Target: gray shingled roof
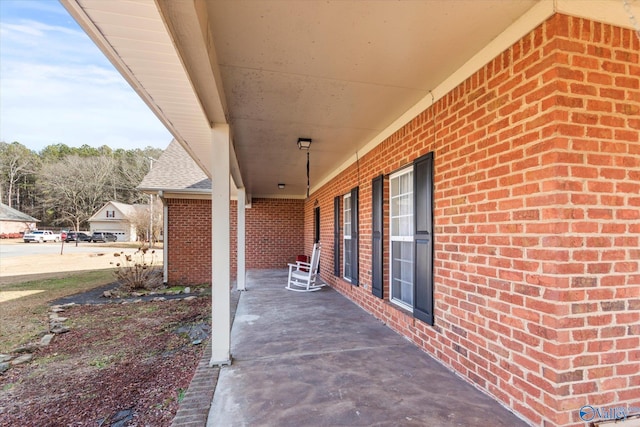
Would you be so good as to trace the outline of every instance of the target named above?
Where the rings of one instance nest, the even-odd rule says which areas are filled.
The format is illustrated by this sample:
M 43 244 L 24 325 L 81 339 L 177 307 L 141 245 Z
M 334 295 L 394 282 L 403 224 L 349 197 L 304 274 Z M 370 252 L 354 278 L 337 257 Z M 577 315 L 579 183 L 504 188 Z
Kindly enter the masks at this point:
M 153 164 L 153 168 L 144 178 L 138 187 L 141 190 L 187 191 L 192 192 L 196 191 L 205 192 L 211 192 L 211 182 L 206 175 L 178 142 L 174 139 L 165 150 L 158 160 Z
M 29 222 L 38 222 L 40 221 L 28 215 L 6 205 L 0 202 L 0 221 L 6 221 Z

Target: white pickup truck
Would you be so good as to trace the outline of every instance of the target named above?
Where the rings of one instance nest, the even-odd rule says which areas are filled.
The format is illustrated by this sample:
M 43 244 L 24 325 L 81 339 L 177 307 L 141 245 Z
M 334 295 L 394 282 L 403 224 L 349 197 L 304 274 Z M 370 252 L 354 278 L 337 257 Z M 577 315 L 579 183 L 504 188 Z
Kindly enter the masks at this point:
M 62 239 L 60 234 L 56 234 L 51 231 L 47 230 L 32 230 L 27 232 L 23 235 L 23 239 L 25 243 L 34 242 L 42 243 L 43 242 L 58 242 Z

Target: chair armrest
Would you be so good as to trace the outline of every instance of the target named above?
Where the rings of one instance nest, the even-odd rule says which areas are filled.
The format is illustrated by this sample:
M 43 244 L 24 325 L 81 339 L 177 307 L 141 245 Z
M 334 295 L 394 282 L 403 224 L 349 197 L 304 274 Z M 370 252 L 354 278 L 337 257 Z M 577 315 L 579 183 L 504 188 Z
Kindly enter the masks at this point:
M 293 271 L 294 267 L 296 271 L 301 272 L 307 272 L 311 269 L 311 264 L 309 263 L 304 262 L 300 261 L 296 261 L 295 265 L 292 263 L 288 263 L 289 269 L 290 274 Z

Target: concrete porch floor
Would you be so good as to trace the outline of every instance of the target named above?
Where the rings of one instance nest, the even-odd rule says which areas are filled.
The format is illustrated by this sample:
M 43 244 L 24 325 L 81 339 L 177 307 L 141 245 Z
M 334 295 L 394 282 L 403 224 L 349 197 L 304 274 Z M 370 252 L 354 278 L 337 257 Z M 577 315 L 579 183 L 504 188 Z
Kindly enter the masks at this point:
M 248 426 L 527 426 L 524 422 L 499 404 L 456 376 L 408 341 L 337 292 L 327 287 L 318 292 L 298 293 L 285 290 L 287 272 L 283 270 L 253 270 L 247 274 L 247 291 L 241 294 L 231 332 L 233 364 L 221 368 L 207 423 L 209 427 Z

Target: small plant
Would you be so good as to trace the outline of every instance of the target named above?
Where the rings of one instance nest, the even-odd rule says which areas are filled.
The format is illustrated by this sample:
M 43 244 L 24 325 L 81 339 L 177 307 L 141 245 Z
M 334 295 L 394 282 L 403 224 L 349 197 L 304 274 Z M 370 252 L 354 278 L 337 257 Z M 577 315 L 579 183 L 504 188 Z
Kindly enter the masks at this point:
M 178 398 L 177 396 L 178 403 L 181 403 L 183 400 L 186 394 L 186 390 L 182 388 L 179 388 L 178 391 Z
M 114 253 L 114 257 L 120 258 L 119 262 L 115 262 L 116 269 L 115 274 L 121 284 L 120 289 L 128 292 L 138 290 L 148 290 L 155 289 L 161 286 L 163 278 L 161 269 L 155 264 L 156 259 L 154 250 L 149 251 L 147 247 L 140 247 L 137 251 L 132 254 L 125 254 L 124 252 Z
M 107 356 L 102 356 L 104 357 L 99 357 L 93 360 L 88 365 L 93 366 L 99 369 L 103 369 L 104 368 L 111 363 L 112 359 L 111 357 Z

